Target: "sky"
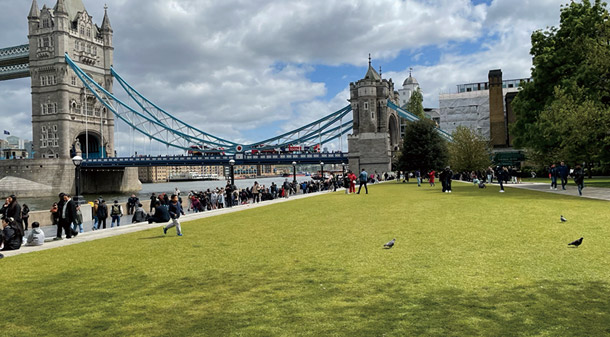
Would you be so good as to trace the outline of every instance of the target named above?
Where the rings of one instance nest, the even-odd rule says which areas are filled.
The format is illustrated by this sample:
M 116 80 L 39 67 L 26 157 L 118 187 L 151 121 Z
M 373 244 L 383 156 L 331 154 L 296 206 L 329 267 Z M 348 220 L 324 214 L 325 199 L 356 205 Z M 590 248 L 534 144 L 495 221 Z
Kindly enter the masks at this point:
M 438 107 L 439 93 L 456 93 L 456 84 L 486 81 L 490 69 L 502 69 L 504 79 L 527 78 L 531 72 L 530 38 L 533 31 L 559 25 L 560 6 L 569 0 L 235 0 L 149 0 L 145 1 L 109 0 L 83 0 L 86 10 L 100 27 L 106 2 L 114 35 L 114 69 L 142 94 L 170 113 L 211 134 L 243 144 L 265 139 L 308 123 L 347 106 L 349 83 L 363 78 L 367 70 L 369 52 L 375 69 L 381 67 L 383 78 L 392 78 L 396 90 L 400 89 L 411 67 L 423 93 L 425 107 Z M 30 78 L 0 82 L 0 127 L 22 138 L 32 139 Z M 27 43 L 27 17 L 31 4 L 31 0 L 0 0 L 0 48 Z M 119 126 L 114 138 L 119 155 L 125 155 L 148 143 L 141 137 L 132 137 L 125 124 Z M 38 0 L 38 6 L 54 7 L 56 0 Z M 159 151 L 159 147 L 140 148 L 140 153 Z M 330 149 L 336 149 L 339 144 L 331 144 Z M 344 140 L 342 150 L 348 150 Z

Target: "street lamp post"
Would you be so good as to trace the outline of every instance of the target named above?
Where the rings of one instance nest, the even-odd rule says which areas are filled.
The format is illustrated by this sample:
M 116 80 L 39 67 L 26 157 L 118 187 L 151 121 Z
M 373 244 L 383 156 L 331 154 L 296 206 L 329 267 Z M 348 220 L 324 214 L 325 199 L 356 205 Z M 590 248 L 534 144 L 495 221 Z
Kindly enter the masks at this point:
M 80 193 L 80 191 L 81 166 L 83 159 L 82 157 L 78 155 L 74 157 L 73 156 L 72 161 L 75 166 L 75 195 L 73 199 L 77 205 L 83 204 L 84 200 Z
M 229 162 L 230 166 L 230 177 L 231 185 L 234 185 L 234 170 L 235 160 L 233 159 L 232 158 Z
M 296 164 L 298 164 L 294 161 L 292 162 L 293 168 L 293 181 L 296 185 L 297 180 L 296 179 Z
M 321 181 L 324 182 L 324 163 L 322 162 L 320 162 L 321 168 Z

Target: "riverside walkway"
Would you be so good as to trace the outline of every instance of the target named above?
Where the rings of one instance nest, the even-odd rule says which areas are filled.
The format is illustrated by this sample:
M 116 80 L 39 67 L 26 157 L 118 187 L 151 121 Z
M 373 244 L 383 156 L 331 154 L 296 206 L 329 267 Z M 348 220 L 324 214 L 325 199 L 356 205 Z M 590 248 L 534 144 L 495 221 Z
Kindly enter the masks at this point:
M 162 227 L 170 222 L 149 224 L 145 222 L 133 224 L 130 223 L 117 227 L 91 231 L 91 221 L 88 221 L 84 232 L 79 234 L 75 238 L 53 241 L 51 238 L 55 237 L 56 230 L 56 226 L 48 226 L 44 229 L 47 240 L 42 246 L 24 246 L 23 244 L 19 250 L 7 251 L 2 252 L 5 258 L 18 255 L 61 247 L 120 235 L 151 229 L 158 229 L 159 233 L 162 233 Z M 197 213 L 189 213 L 179 218 L 182 225 L 186 222 L 241 211 L 306 198 L 323 195 L 329 191 L 293 195 L 288 198 L 279 198 L 262 202 L 251 204 L 240 205 L 229 208 L 225 208 Z M 131 214 L 122 218 L 123 223 L 128 222 L 131 218 Z M 183 234 L 188 236 L 188 231 Z M 107 223 L 109 228 L 110 222 Z

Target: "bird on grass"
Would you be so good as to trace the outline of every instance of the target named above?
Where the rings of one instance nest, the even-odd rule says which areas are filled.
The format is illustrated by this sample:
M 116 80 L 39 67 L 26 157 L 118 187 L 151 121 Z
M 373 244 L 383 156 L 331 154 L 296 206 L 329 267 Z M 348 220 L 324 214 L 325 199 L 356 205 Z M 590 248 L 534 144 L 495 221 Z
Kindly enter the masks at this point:
M 393 247 L 394 244 L 396 239 L 395 238 L 393 239 L 385 244 L 384 243 L 384 248 L 385 248 L 389 249 Z
M 567 219 L 562 215 L 560 215 L 560 218 L 561 222 L 567 222 Z
M 568 244 L 568 246 L 572 245 L 576 247 L 577 247 L 581 245 L 583 241 L 583 237 L 581 237 L 581 238 L 572 242 Z

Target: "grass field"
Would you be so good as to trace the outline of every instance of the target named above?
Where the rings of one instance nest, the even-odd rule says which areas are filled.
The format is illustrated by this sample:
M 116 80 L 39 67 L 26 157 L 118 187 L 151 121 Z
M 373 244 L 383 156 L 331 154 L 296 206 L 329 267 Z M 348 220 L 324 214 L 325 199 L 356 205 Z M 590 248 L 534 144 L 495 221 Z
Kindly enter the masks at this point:
M 173 229 L 164 237 L 160 228 L 1 260 L 0 335 L 21 336 L 190 336 L 533 336 L 606 336 L 610 334 L 610 213 L 609 202 L 513 189 L 501 195 L 495 185 L 483 190 L 455 182 L 452 195 L 413 184 L 390 183 L 370 187 L 370 195 L 347 195 L 338 192 L 182 224 L 185 237 L 177 237 Z M 578 248 L 568 248 L 566 243 L 583 236 L 585 242 Z M 383 244 L 396 236 L 394 249 L 382 249 Z M 566 224 L 559 221 L 560 213 L 570 220 Z

